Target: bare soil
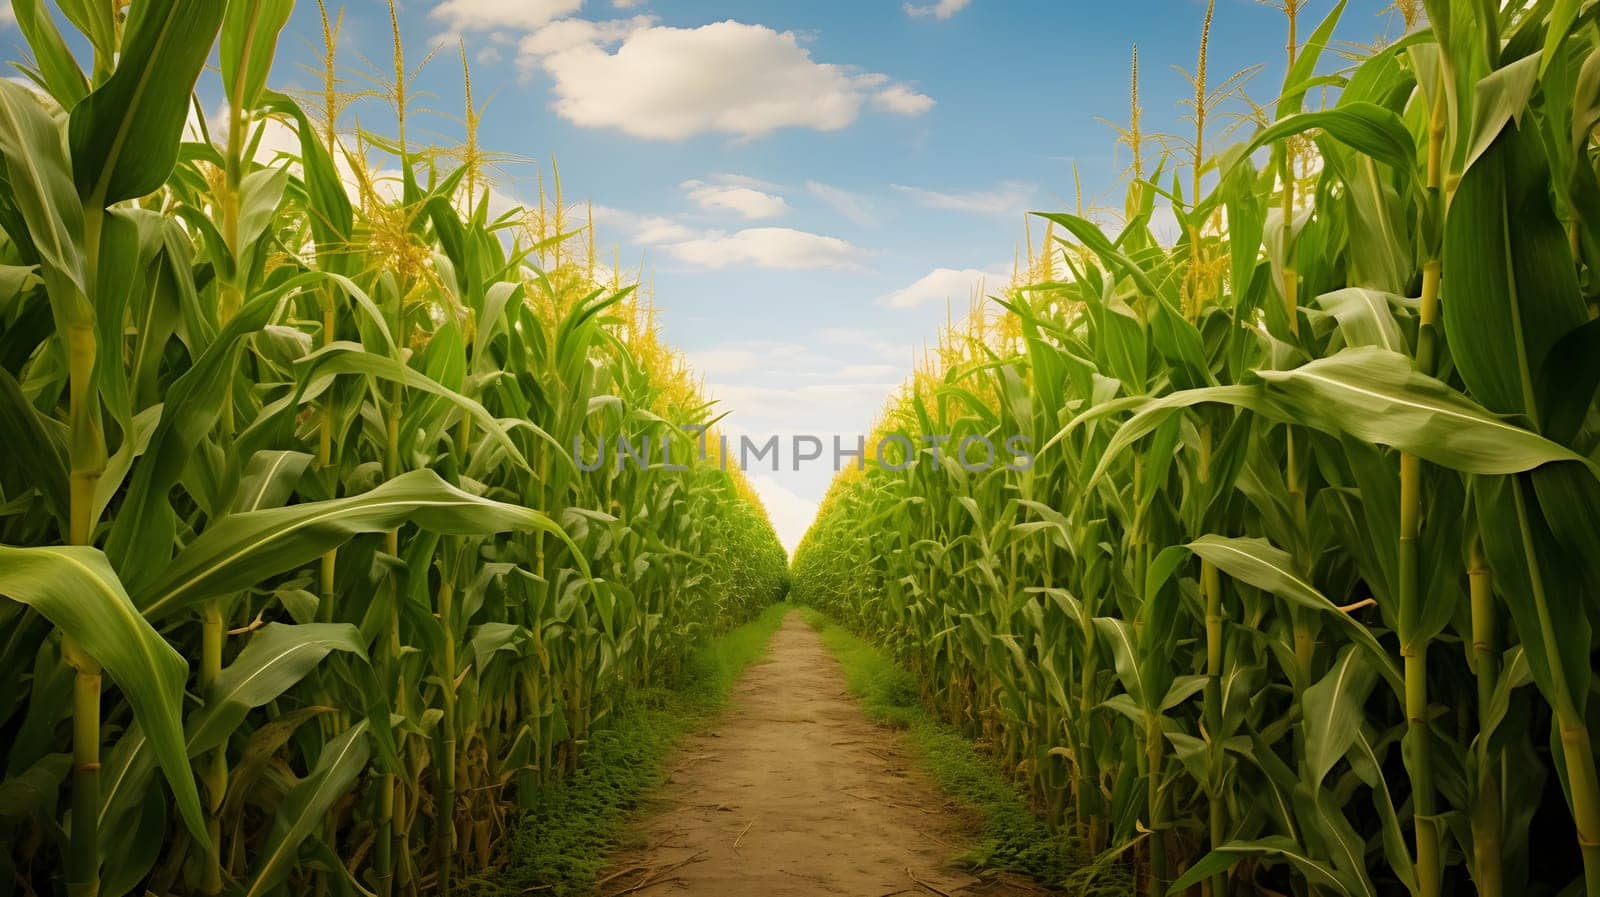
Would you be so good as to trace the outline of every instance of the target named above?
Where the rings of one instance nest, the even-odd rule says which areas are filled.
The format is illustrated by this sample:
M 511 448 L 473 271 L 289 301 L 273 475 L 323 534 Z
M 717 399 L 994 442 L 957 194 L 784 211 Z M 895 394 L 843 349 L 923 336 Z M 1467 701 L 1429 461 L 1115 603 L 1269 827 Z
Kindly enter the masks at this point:
M 981 881 L 951 865 L 973 823 L 934 794 L 933 787 L 915 772 L 899 733 L 871 723 L 848 691 L 841 670 L 816 633 L 798 614 L 790 614 L 774 638 L 769 659 L 752 667 L 734 688 L 730 707 L 714 730 L 685 738 L 667 781 L 636 828 L 644 847 L 619 856 L 596 890 L 607 897 L 631 894 L 701 897 L 883 897 L 920 894 L 953 897 L 1038 893 L 1034 888 Z

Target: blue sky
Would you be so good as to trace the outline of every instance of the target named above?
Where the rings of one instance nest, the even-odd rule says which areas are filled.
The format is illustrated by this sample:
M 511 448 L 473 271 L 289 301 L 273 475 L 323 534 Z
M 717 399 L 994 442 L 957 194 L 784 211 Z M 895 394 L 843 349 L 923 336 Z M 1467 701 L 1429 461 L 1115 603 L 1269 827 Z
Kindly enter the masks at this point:
M 421 107 L 459 116 L 462 93 L 456 39 L 465 40 L 478 98 L 493 97 L 481 131 L 485 147 L 533 160 L 505 167 L 498 189 L 510 199 L 533 201 L 537 168 L 558 161 L 568 197 L 594 203 L 600 242 L 620 247 L 624 268 L 644 267 L 652 278 L 667 340 L 684 350 L 728 411 L 731 432 L 845 434 L 851 444 L 910 370 L 914 351 L 935 337 L 950 298 L 963 310 L 980 274 L 1007 275 L 1024 235 L 1024 212 L 1073 205 L 1072 163 L 1079 165 L 1087 194 L 1119 206 L 1118 176 L 1128 160 L 1102 118 L 1126 122 L 1129 54 L 1139 44 L 1147 131 L 1177 131 L 1188 84 L 1173 65 L 1192 70 L 1205 4 L 1200 0 L 659 0 L 404 0 L 401 25 L 413 56 L 444 46 L 416 83 Z M 1213 78 L 1265 62 L 1247 88 L 1259 102 L 1272 99 L 1280 82 L 1285 35 L 1282 14 L 1253 0 L 1218 0 L 1211 44 Z M 831 465 L 813 463 L 801 471 L 751 472 L 786 543 L 797 542 L 831 477 Z M 359 53 L 382 64 L 388 53 L 388 15 L 382 0 L 348 0 L 340 61 L 364 70 Z M 310 86 L 298 64 L 313 60 L 320 29 L 315 2 L 300 0 L 280 50 L 275 87 Z M 1366 45 L 1400 31 L 1384 0 L 1350 0 L 1337 37 Z M 455 143 L 461 127 L 447 116 L 414 111 L 413 134 Z M 6 0 L 0 0 L 0 55 L 15 60 L 24 51 Z M 1302 39 L 1333 6 L 1333 0 L 1303 0 Z M 368 104 L 355 109 L 365 128 L 388 131 L 384 110 Z

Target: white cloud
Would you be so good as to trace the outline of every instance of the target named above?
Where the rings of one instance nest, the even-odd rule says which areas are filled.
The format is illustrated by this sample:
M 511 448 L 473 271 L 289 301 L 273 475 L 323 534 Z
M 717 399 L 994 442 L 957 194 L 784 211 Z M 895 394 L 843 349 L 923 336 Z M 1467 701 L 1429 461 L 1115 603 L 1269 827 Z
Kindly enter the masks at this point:
M 747 228 L 733 233 L 712 232 L 692 240 L 665 245 L 665 252 L 680 260 L 703 268 L 718 269 L 741 265 L 789 270 L 854 267 L 865 255 L 864 251 L 839 238 L 779 227 Z
M 631 9 L 642 5 L 646 0 L 612 0 L 612 7 L 619 9 Z
M 478 52 L 475 57 L 476 61 L 481 64 L 488 65 L 501 61 L 503 57 L 501 51 L 496 47 L 491 45 L 485 47 Z
M 11 0 L 0 0 L 0 27 L 8 27 L 16 23 L 16 19 Z
M 895 309 L 912 309 L 927 303 L 970 299 L 975 291 L 1004 282 L 1007 278 L 999 273 L 970 269 L 937 268 L 908 286 L 879 298 L 878 303 Z
M 720 183 L 709 183 L 698 180 L 685 181 L 681 186 L 689 198 L 703 209 L 710 211 L 721 210 L 734 212 L 750 220 L 778 217 L 789 211 L 789 206 L 783 197 L 742 184 L 743 179 L 719 179 Z
M 865 226 L 876 224 L 876 218 L 871 201 L 866 196 L 816 181 L 809 181 L 806 186 L 808 192 L 854 223 Z
M 694 28 L 638 27 L 638 19 L 621 24 L 561 20 L 523 41 L 526 65 L 539 65 L 553 81 L 554 108 L 561 116 L 582 127 L 615 129 L 645 139 L 679 140 L 707 133 L 755 139 L 786 127 L 833 131 L 852 125 L 869 99 L 900 114 L 914 114 L 914 91 L 893 92 L 892 99 L 874 99 L 892 91 L 886 76 L 814 61 L 794 33 L 730 20 Z
M 932 109 L 935 104 L 934 100 L 903 85 L 892 85 L 874 94 L 873 101 L 877 107 L 892 113 L 910 117 L 920 115 Z
M 1019 182 L 1006 182 L 990 190 L 953 193 L 942 192 L 900 185 L 891 185 L 897 190 L 911 198 L 919 204 L 934 209 L 993 215 L 1021 214 L 1027 212 L 1036 191 L 1035 185 Z
M 759 497 L 776 532 L 780 541 L 791 556 L 815 518 L 819 507 L 819 503 L 802 497 L 771 475 L 752 474 L 748 476 L 750 484 Z
M 864 250 L 840 238 L 782 227 L 756 227 L 730 232 L 715 230 L 697 230 L 669 217 L 636 213 L 604 206 L 591 206 L 597 229 L 602 235 L 618 234 L 635 245 L 656 247 L 669 256 L 694 267 L 716 270 L 740 266 L 791 270 L 856 267 L 867 255 Z
M 636 16 L 632 18 L 600 21 L 571 18 L 554 21 L 521 39 L 519 46 L 521 55 L 520 64 L 525 72 L 540 67 L 542 59 L 576 49 L 615 43 L 624 39 L 634 31 L 649 28 L 656 21 L 650 16 Z
M 607 230 L 617 232 L 633 243 L 646 246 L 685 242 L 699 236 L 698 232 L 664 216 L 645 215 L 595 204 L 592 210 L 597 229 L 603 232 Z
M 915 18 L 925 18 L 930 17 L 940 21 L 948 20 L 970 4 L 970 0 L 938 0 L 938 2 L 928 5 L 919 5 L 907 2 L 903 7 L 907 14 Z
M 583 0 L 445 0 L 430 11 L 429 17 L 444 22 L 451 31 L 487 31 L 507 28 L 533 30 L 563 16 L 572 14 L 581 8 Z

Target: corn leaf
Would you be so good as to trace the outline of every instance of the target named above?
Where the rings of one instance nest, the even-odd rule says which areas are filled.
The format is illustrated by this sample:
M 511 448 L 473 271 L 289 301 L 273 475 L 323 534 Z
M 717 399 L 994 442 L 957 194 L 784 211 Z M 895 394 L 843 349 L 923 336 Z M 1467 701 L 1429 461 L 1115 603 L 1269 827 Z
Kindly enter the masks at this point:
M 333 804 L 347 792 L 367 762 L 370 751 L 367 736 L 367 722 L 362 721 L 329 742 L 323 749 L 315 769 L 289 792 L 276 814 L 271 834 L 261 853 L 255 876 L 244 892 L 245 897 L 259 897 L 280 885 L 294 867 L 300 845 L 320 827 Z
M 364 494 L 348 498 L 226 515 L 216 520 L 169 563 L 157 579 L 134 595 L 135 604 L 153 620 L 208 599 L 247 587 L 311 561 L 358 534 L 389 530 L 409 521 L 434 532 L 465 535 L 519 530 L 563 536 L 560 527 L 539 511 L 476 497 L 448 484 L 432 471 L 422 470 L 404 474 Z
M 88 547 L 0 548 L 0 593 L 33 608 L 71 638 L 100 665 L 125 694 L 161 765 L 191 836 L 206 844 L 206 829 L 194 779 L 182 741 L 182 700 L 188 665 L 137 610 L 102 552 Z
M 1346 433 L 1368 442 L 1409 452 L 1433 463 L 1468 474 L 1506 474 L 1527 471 L 1546 464 L 1573 461 L 1588 464 L 1584 458 L 1530 430 L 1509 423 L 1438 380 L 1419 373 L 1405 356 L 1377 348 L 1352 348 L 1288 371 L 1258 371 L 1256 376 L 1267 383 L 1275 416 L 1334 434 Z
M 219 674 L 203 710 L 190 723 L 187 747 L 190 756 L 197 756 L 222 744 L 245 719 L 250 710 L 274 700 L 306 676 L 332 651 L 343 651 L 365 660 L 366 654 L 357 629 L 349 624 L 313 624 L 299 625 L 269 624 L 256 633 L 234 661 Z
M 69 133 L 74 180 L 83 200 L 105 206 L 152 193 L 166 181 L 177 161 L 178 147 L 189 110 L 190 94 L 211 51 L 226 5 L 216 0 L 144 0 L 132 6 L 118 56 L 118 63 L 110 78 L 72 109 Z

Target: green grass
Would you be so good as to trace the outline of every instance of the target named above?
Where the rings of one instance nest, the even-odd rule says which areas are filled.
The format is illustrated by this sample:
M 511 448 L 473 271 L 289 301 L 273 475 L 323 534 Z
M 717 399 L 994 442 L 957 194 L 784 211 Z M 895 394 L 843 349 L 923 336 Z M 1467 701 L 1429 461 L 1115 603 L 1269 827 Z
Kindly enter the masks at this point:
M 739 673 L 765 654 L 769 641 L 792 606 L 782 603 L 768 608 L 755 620 L 710 640 L 686 662 L 681 683 L 671 688 L 659 687 L 637 691 L 610 719 L 593 732 L 573 776 L 545 787 L 522 819 L 510 850 L 510 860 L 498 884 L 503 893 L 518 893 L 537 888 L 539 894 L 581 894 L 588 891 L 625 834 L 628 815 L 645 793 L 663 783 L 665 761 L 679 737 L 709 723 L 723 706 Z
M 991 757 L 953 728 L 935 718 L 920 702 L 918 684 L 913 676 L 880 649 L 841 626 L 820 612 L 809 608 L 802 611 L 841 664 L 850 690 L 861 698 L 866 714 L 877 722 L 904 730 L 917 758 L 938 789 L 979 820 L 975 841 L 959 860 L 975 870 L 1001 870 L 1025 875 L 1044 885 L 1066 887 L 1073 894 L 1132 894 L 1126 871 L 1109 856 L 1098 862 L 1085 860 L 1076 842 L 1064 833 L 1054 832 L 1030 809 L 1026 796 Z

